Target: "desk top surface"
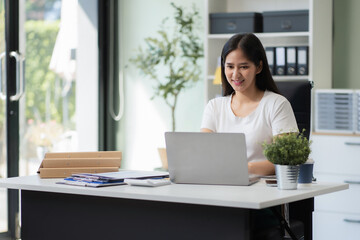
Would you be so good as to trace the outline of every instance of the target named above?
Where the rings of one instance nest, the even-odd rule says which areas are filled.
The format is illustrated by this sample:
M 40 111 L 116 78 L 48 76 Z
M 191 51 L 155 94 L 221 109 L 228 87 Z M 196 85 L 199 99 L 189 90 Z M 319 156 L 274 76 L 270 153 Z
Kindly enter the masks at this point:
M 262 181 L 250 186 L 231 186 L 209 185 L 177 184 L 155 187 L 147 187 L 123 185 L 96 188 L 73 186 L 59 184 L 55 184 L 61 179 L 40 179 L 38 175 L 33 176 L 17 177 L 12 178 L 0 179 L 0 187 L 4 188 L 37 191 L 97 196 L 103 197 L 122 198 L 144 200 L 169 202 L 206 205 L 255 209 L 260 209 L 305 199 L 342 190 L 348 189 L 350 185 L 343 183 L 323 183 L 319 182 L 306 185 L 299 184 L 297 190 L 279 190 L 275 187 L 269 187 Z

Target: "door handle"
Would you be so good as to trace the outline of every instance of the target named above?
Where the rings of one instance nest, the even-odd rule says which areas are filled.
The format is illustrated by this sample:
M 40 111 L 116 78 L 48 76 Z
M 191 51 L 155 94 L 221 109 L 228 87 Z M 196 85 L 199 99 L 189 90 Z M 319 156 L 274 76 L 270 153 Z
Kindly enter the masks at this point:
M 345 142 L 345 145 L 354 146 L 360 146 L 360 143 L 358 142 Z
M 24 72 L 24 66 L 25 60 L 23 56 L 20 53 L 13 51 L 11 52 L 10 53 L 10 57 L 14 57 L 16 61 L 16 91 L 15 95 L 11 96 L 10 95 L 10 100 L 13 101 L 18 101 L 24 93 L 25 91 Z
M 343 221 L 350 223 L 360 223 L 360 220 L 354 219 L 345 219 L 347 218 L 343 219 Z
M 345 180 L 344 183 L 353 184 L 360 184 L 360 181 L 349 180 Z
M 3 67 L 3 60 L 6 55 L 5 52 L 2 52 L 0 55 L 0 99 L 5 100 L 6 98 L 6 82 L 4 80 L 4 74 L 6 77 L 6 64 L 4 68 Z

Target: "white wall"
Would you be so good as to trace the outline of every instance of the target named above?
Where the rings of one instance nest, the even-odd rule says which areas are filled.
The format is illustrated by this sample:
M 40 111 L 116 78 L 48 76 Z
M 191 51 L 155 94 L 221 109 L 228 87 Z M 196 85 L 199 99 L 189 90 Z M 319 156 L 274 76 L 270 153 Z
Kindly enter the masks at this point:
M 333 70 L 333 88 L 360 89 L 359 72 L 359 68 L 358 64 L 359 60 L 360 44 L 359 46 L 360 38 L 360 30 L 359 26 L 360 18 L 360 1 L 356 0 L 334 0 L 334 29 Z
M 164 102 L 162 98 L 157 98 L 150 100 L 153 95 L 154 80 L 147 78 L 128 61 L 134 54 L 139 45 L 143 45 L 145 38 L 151 36 L 155 37 L 162 20 L 167 16 L 171 17 L 174 12 L 169 2 L 173 2 L 177 5 L 186 6 L 189 10 L 195 2 L 203 18 L 204 10 L 203 1 L 195 0 L 176 0 L 172 1 L 166 0 L 121 0 L 119 7 L 121 29 L 120 36 L 120 60 L 124 78 L 125 110 L 124 118 L 119 123 L 119 132 L 117 133 L 118 149 L 123 151 L 123 157 L 122 168 L 151 170 L 161 166 L 160 159 L 157 152 L 157 147 L 165 147 L 164 132 L 171 130 L 171 113 L 170 109 Z M 204 105 L 204 85 L 201 80 L 192 88 L 186 90 L 179 95 L 178 104 L 176 111 L 176 131 L 199 131 Z M 203 32 L 201 38 L 203 39 Z
M 78 19 L 78 34 L 77 61 L 76 92 L 76 130 L 78 134 L 78 151 L 98 151 L 98 103 L 99 99 L 98 94 L 98 53 L 99 55 L 98 49 L 97 2 L 96 0 L 79 0 Z

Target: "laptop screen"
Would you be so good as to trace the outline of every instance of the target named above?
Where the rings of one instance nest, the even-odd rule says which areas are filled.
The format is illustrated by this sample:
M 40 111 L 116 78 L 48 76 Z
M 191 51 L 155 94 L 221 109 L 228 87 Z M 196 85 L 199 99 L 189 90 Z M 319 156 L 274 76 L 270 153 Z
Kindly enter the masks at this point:
M 165 135 L 168 164 L 170 178 L 172 182 L 179 183 L 208 184 L 235 185 L 249 185 L 249 177 L 247 163 L 245 135 L 242 133 L 213 133 L 191 132 L 166 132 Z

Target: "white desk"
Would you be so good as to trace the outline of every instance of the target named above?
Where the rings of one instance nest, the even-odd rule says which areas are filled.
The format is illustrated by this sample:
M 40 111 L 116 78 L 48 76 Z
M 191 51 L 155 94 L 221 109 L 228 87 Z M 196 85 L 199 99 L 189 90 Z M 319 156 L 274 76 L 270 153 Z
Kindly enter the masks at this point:
M 82 231 L 81 221 L 87 218 L 98 224 L 84 226 L 90 236 L 97 236 L 94 231 L 100 224 L 99 218 L 109 226 L 109 232 L 102 232 L 104 240 L 107 234 L 112 232 L 114 227 L 127 226 L 118 233 L 128 234 L 136 239 L 141 236 L 140 229 L 148 231 L 146 235 L 151 239 L 151 234 L 157 235 L 164 233 L 164 236 L 159 235 L 160 239 L 173 232 L 173 239 L 186 237 L 187 239 L 211 236 L 215 239 L 220 236 L 224 237 L 229 236 L 239 237 L 239 224 L 243 224 L 245 229 L 249 227 L 247 221 L 249 209 L 261 209 L 312 198 L 320 195 L 347 189 L 349 184 L 317 183 L 303 186 L 299 185 L 298 190 L 279 190 L 274 187 L 268 187 L 262 182 L 249 186 L 186 185 L 176 184 L 158 187 L 140 187 L 124 185 L 100 188 L 91 188 L 54 184 L 60 179 L 41 179 L 37 176 L 0 179 L 0 187 L 21 190 L 22 208 L 22 237 L 31 237 L 43 234 L 49 230 L 56 231 L 58 223 L 63 228 L 69 228 L 72 237 L 76 235 L 75 231 Z M 198 223 L 188 232 L 185 225 L 193 225 Z M 248 238 L 251 234 L 247 233 L 239 239 Z M 35 228 L 40 222 L 45 225 Z M 73 224 L 78 224 L 74 229 L 70 229 Z M 238 227 L 229 235 L 229 230 Z M 60 239 L 71 235 L 60 235 Z M 223 223 L 224 227 L 219 227 L 219 223 Z M 198 233 L 191 233 L 195 228 Z M 217 230 L 212 229 L 211 226 L 216 226 Z M 54 226 L 51 222 L 57 220 Z M 67 221 L 70 226 L 64 226 Z M 204 230 L 210 233 L 205 235 Z M 156 228 L 149 225 L 155 224 Z M 113 212 L 115 216 L 110 216 Z M 54 231 L 52 236 L 54 240 Z

